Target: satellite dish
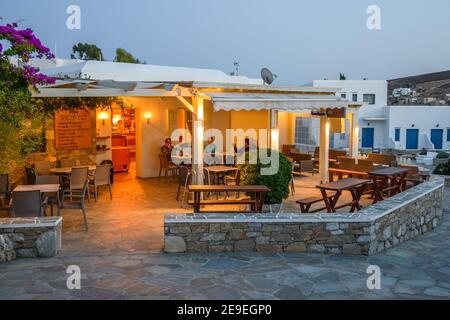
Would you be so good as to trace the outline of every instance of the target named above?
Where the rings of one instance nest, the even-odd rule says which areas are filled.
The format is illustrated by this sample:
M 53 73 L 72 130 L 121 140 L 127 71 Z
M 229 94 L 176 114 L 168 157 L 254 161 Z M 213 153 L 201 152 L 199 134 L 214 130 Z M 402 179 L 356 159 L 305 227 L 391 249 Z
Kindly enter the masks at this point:
M 273 81 L 277 78 L 277 75 L 274 74 L 267 68 L 262 68 L 261 71 L 261 77 L 265 84 L 270 85 L 274 82 Z

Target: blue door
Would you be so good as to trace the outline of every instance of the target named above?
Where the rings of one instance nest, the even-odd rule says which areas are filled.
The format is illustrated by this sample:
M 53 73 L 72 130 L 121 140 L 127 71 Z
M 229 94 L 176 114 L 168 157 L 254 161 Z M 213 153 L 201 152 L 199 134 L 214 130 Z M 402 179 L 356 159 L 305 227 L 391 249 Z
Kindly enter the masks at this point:
M 361 147 L 364 148 L 373 148 L 374 146 L 374 128 L 363 128 L 362 131 L 362 142 Z
M 407 129 L 406 132 L 406 149 L 417 150 L 418 148 L 419 129 Z
M 434 145 L 435 149 L 442 149 L 443 147 L 443 129 L 431 129 L 431 141 Z

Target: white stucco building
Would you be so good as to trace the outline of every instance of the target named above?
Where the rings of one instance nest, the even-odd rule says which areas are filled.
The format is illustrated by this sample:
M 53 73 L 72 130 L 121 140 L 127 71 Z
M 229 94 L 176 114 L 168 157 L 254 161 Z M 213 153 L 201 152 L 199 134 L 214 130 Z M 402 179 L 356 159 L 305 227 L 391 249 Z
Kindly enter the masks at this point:
M 351 101 L 364 103 L 359 112 L 360 140 L 358 145 L 362 148 L 409 150 L 431 149 L 438 150 L 450 150 L 450 106 L 409 106 L 405 105 L 393 106 L 388 106 L 388 85 L 386 80 L 315 80 L 312 85 L 323 87 L 334 87 L 341 88 L 340 96 Z M 347 137 L 335 135 L 331 142 L 333 147 L 338 148 L 346 147 Z

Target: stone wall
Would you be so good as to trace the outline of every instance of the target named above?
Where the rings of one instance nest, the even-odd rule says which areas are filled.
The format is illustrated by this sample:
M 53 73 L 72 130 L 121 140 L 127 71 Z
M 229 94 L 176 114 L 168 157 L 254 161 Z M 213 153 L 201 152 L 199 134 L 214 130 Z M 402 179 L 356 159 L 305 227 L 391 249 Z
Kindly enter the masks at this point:
M 244 251 L 275 252 L 310 252 L 332 254 L 369 255 L 381 252 L 400 243 L 432 230 L 441 224 L 443 217 L 442 201 L 444 184 L 442 179 L 434 178 L 430 181 L 353 214 L 342 213 L 334 214 L 323 213 L 302 215 L 298 214 L 282 214 L 274 215 L 266 214 L 254 215 L 208 214 L 179 216 L 171 215 L 165 217 L 165 251 L 169 253 L 178 252 L 240 252 Z
M 10 218 L 0 219 L 0 263 L 4 263 L 12 260 L 16 258 L 26 258 L 49 257 L 57 255 L 61 249 L 61 239 L 62 217 L 45 217 L 43 218 Z

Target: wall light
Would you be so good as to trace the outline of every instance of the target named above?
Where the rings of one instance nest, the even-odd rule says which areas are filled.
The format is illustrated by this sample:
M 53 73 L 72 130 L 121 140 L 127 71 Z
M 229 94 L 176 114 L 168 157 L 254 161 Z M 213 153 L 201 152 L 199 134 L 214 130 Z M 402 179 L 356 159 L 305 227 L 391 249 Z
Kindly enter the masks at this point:
M 108 117 L 108 113 L 104 112 L 100 112 L 98 117 L 101 121 L 102 119 L 102 125 L 105 125 L 105 120 L 107 120 L 109 116 Z
M 144 119 L 148 120 L 147 121 L 147 124 L 150 124 L 150 119 L 152 118 L 152 114 L 148 112 L 144 114 Z

